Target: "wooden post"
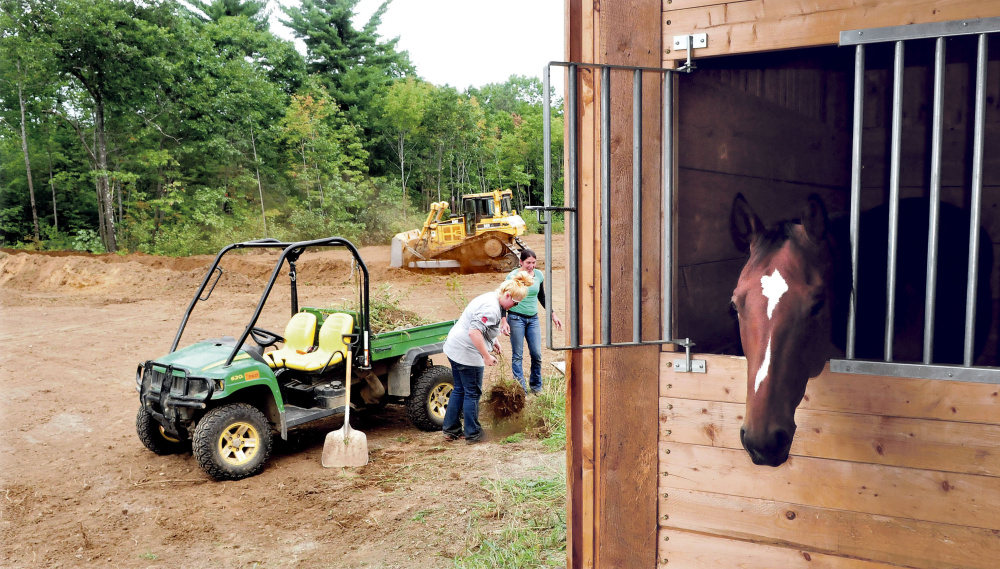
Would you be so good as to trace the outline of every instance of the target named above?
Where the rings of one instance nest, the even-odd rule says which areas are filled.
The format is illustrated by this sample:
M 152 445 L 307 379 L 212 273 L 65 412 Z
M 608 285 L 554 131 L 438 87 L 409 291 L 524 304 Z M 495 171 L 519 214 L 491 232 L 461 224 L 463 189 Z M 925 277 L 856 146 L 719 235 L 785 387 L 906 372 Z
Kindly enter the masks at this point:
M 654 345 L 574 351 L 568 369 L 567 449 L 569 496 L 568 517 L 569 567 L 651 567 L 656 563 L 657 501 L 658 347 Z M 611 84 L 611 259 L 600 259 L 600 93 L 600 72 L 581 68 L 579 88 L 579 244 L 581 275 L 579 286 L 581 343 L 600 343 L 601 316 L 600 279 L 602 261 L 613 264 L 611 325 L 613 342 L 632 341 L 632 72 L 613 70 Z M 662 53 L 660 0 L 639 0 L 629 3 L 583 3 L 578 0 L 567 0 L 567 54 L 570 61 L 660 68 Z M 659 339 L 660 260 L 660 214 L 661 98 L 659 77 L 648 75 L 643 79 L 642 154 L 642 267 L 642 339 Z

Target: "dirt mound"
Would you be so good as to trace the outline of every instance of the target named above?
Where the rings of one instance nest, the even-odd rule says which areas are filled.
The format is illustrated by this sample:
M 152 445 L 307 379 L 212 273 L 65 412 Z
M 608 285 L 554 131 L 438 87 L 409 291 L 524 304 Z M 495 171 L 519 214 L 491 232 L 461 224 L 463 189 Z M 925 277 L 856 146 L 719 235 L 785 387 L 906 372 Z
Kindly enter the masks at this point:
M 153 278 L 165 285 L 181 286 L 190 289 L 197 286 L 201 271 L 157 271 L 139 262 L 124 257 L 111 262 L 104 256 L 68 255 L 46 255 L 20 253 L 16 254 L 4 254 L 0 259 L 0 286 L 29 291 L 53 291 L 63 289 L 84 289 L 97 293 L 105 294 L 117 288 L 121 293 L 142 290 Z

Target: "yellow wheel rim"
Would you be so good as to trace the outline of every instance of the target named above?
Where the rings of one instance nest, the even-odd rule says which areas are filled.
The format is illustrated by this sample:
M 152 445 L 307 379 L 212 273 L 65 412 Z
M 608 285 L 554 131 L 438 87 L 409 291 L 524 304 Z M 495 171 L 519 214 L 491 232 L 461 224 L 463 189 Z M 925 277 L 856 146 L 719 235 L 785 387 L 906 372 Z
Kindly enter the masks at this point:
M 253 425 L 243 422 L 235 422 L 228 426 L 221 434 L 218 441 L 220 454 L 224 462 L 233 466 L 240 466 L 250 461 L 256 456 L 260 443 L 260 435 Z
M 435 386 L 431 391 L 428 397 L 428 408 L 430 415 L 443 421 L 451 392 L 453 388 L 452 384 L 442 383 Z
M 174 443 L 178 443 L 181 441 L 180 440 L 171 436 L 167 434 L 162 426 L 159 426 L 159 431 L 162 437 L 166 440 Z

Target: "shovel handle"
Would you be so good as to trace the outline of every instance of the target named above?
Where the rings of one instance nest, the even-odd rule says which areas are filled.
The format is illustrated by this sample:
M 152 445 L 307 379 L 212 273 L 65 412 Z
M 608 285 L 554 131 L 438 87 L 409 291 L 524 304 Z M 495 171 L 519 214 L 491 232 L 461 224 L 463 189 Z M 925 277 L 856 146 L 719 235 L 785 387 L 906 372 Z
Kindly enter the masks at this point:
M 349 343 L 346 350 L 345 363 L 346 376 L 345 379 L 346 387 L 344 425 L 345 442 L 347 440 L 350 434 L 351 430 L 349 419 L 351 403 L 351 382 L 352 378 L 351 373 L 351 355 L 350 346 Z

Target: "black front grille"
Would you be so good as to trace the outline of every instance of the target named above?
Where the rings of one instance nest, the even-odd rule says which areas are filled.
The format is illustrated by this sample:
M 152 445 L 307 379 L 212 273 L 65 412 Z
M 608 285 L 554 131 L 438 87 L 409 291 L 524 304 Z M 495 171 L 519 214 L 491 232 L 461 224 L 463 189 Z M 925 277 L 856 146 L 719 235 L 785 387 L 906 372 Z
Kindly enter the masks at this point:
M 190 407 L 204 409 L 214 390 L 214 382 L 207 378 L 190 376 L 186 369 L 169 365 L 154 364 L 154 362 L 148 361 L 144 364 L 140 392 L 141 401 L 153 411 L 164 413 L 172 407 Z

